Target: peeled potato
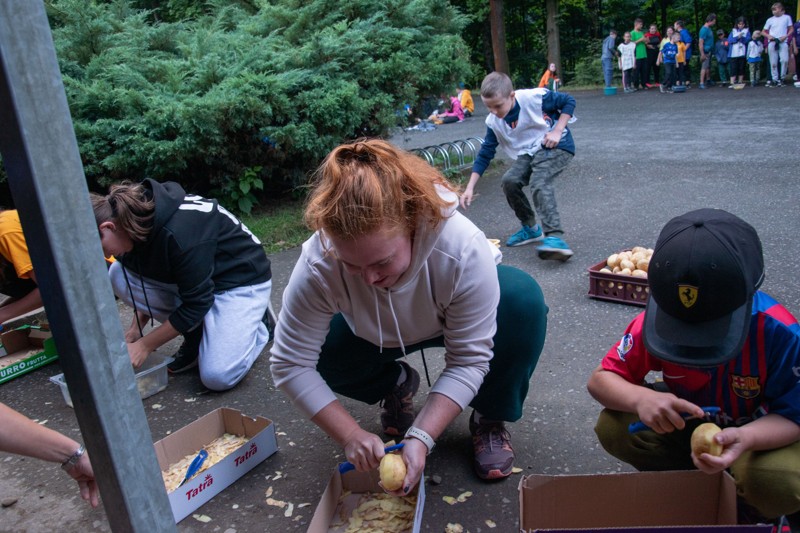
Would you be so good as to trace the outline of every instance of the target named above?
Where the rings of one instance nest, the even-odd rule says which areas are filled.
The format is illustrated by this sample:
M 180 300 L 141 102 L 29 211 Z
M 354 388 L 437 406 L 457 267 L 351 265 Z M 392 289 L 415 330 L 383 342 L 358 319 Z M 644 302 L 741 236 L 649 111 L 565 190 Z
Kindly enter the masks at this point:
M 694 455 L 698 457 L 703 453 L 708 453 L 714 456 L 720 456 L 723 450 L 723 446 L 715 441 L 713 437 L 722 430 L 715 423 L 703 423 L 696 428 L 692 434 L 691 439 L 691 448 Z
M 626 267 L 626 268 L 621 269 L 619 272 L 619 274 L 629 276 L 632 274 L 632 270 L 631 269 Z
M 631 272 L 631 276 L 636 277 L 643 278 L 647 278 L 647 272 L 643 270 L 637 269 L 636 269 Z
M 648 271 L 649 267 L 649 259 L 643 259 L 637 262 L 636 263 L 636 267 L 638 270 L 642 270 L 646 272 Z
M 631 271 L 635 269 L 635 265 L 632 261 L 627 259 L 624 259 L 620 261 L 619 265 L 622 270 L 627 269 L 631 270 Z
M 613 268 L 619 265 L 619 255 L 617 254 L 613 254 L 608 257 L 608 258 L 606 263 L 608 267 Z
M 402 487 L 406 474 L 406 466 L 401 455 L 393 454 L 387 454 L 381 460 L 379 468 L 380 481 L 383 487 L 389 491 L 395 491 Z

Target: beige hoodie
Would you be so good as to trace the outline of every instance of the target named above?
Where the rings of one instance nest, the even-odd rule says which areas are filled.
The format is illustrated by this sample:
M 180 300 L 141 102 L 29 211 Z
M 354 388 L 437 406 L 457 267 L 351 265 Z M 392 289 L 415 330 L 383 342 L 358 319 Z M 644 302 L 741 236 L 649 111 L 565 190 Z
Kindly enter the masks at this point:
M 418 227 L 415 233 L 410 266 L 393 287 L 385 290 L 368 285 L 355 275 L 348 274 L 339 261 L 325 250 L 324 236 L 317 232 L 304 243 L 302 252 L 283 295 L 283 302 L 270 358 L 274 382 L 306 416 L 311 417 L 337 398 L 315 368 L 334 313 L 341 313 L 355 334 L 377 346 L 391 348 L 403 347 L 443 335 L 445 340 L 445 369 L 433 385 L 432 392 L 442 393 L 464 409 L 476 394 L 489 367 L 496 328 L 496 310 L 499 300 L 499 287 L 494 257 L 484 234 L 457 210 L 457 196 L 447 191 L 441 195 L 452 202 L 446 219 L 436 228 Z

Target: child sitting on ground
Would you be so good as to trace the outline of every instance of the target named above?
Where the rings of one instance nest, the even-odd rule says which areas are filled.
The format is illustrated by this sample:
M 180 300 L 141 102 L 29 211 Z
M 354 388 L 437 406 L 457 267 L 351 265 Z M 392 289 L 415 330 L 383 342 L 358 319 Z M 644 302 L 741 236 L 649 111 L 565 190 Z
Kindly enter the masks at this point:
M 459 100 L 458 97 L 450 97 L 450 104 L 448 110 L 442 113 L 435 112 L 430 115 L 429 119 L 436 124 L 445 124 L 464 121 L 464 113 Z
M 560 80 L 557 75 L 556 69 L 556 65 L 554 63 L 550 63 L 548 69 L 544 73 L 540 79 L 538 87 L 541 88 L 546 88 L 555 91 L 557 91 L 560 84 Z

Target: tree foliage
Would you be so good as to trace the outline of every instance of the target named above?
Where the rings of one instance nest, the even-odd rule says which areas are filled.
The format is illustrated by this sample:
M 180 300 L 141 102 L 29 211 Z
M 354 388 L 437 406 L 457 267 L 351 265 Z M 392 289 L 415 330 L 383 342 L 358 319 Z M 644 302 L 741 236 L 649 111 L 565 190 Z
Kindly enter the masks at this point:
M 57 53 L 86 173 L 92 187 L 126 179 L 138 180 L 144 177 L 177 180 L 194 190 L 241 191 L 240 181 L 262 179 L 266 191 L 287 190 L 304 182 L 310 170 L 336 145 L 350 138 L 385 134 L 396 122 L 395 111 L 428 95 L 452 91 L 468 70 L 467 50 L 460 34 L 468 20 L 445 0 L 417 0 L 389 3 L 376 0 L 254 0 L 250 1 L 130 0 L 50 0 L 47 5 Z
M 558 25 L 560 36 L 562 79 L 569 83 L 579 77 L 582 82 L 590 77 L 578 71 L 593 63 L 599 44 L 612 28 L 617 29 L 621 38 L 622 32 L 632 29 L 634 18 L 640 17 L 645 21 L 645 31 L 650 23 L 656 23 L 661 33 L 676 20 L 683 19 L 695 38 L 708 13 L 715 12 L 718 17 L 717 27 L 729 32 L 737 16 L 746 16 L 752 29 L 761 28 L 770 14 L 771 3 L 760 0 L 559 0 Z M 536 84 L 547 65 L 546 20 L 546 0 L 504 0 L 505 34 L 512 79 L 517 87 L 529 87 Z M 491 39 L 489 29 L 488 2 L 480 0 L 452 0 L 453 4 L 470 16 L 470 22 L 465 29 L 464 38 L 469 47 L 471 62 L 480 67 L 471 80 L 472 86 L 479 86 L 482 77 L 493 70 Z M 601 75 L 595 81 L 603 80 Z

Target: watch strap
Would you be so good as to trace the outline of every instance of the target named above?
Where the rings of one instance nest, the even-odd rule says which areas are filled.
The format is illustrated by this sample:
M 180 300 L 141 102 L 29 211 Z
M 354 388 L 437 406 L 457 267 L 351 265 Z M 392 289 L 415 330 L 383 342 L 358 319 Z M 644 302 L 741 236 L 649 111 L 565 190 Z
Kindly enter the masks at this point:
M 435 446 L 435 441 L 428 433 L 421 429 L 414 426 L 411 426 L 407 431 L 403 437 L 407 439 L 410 438 L 414 438 L 422 442 L 426 446 L 428 450 L 428 454 L 430 454 Z

